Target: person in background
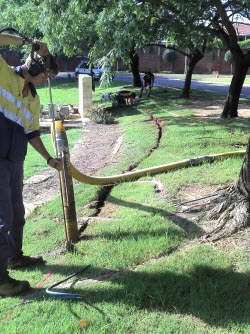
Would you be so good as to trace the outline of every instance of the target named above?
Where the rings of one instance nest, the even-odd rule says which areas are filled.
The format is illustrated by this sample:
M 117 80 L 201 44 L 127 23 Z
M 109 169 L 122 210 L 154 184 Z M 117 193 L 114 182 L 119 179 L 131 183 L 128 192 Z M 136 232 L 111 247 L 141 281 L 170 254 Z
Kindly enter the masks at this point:
M 125 90 L 124 91 L 120 91 L 115 94 L 115 97 L 118 103 L 118 106 L 123 106 L 134 105 L 136 104 L 134 103 L 139 101 L 139 98 L 134 92 Z
M 144 90 L 147 97 L 150 97 L 151 90 L 154 85 L 154 75 L 149 71 L 150 72 L 146 72 L 144 76 L 143 75 L 142 86 L 141 91 L 139 96 L 141 99 L 143 91 Z

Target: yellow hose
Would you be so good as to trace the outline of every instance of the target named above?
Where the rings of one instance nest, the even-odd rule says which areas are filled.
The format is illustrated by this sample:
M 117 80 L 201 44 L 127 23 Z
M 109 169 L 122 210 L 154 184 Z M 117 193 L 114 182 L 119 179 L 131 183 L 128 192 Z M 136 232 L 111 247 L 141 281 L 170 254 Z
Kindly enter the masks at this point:
M 166 172 L 175 169 L 183 168 L 184 167 L 193 166 L 201 164 L 206 161 L 212 161 L 216 159 L 222 158 L 226 158 L 230 156 L 245 155 L 246 151 L 244 150 L 242 151 L 236 151 L 230 152 L 198 157 L 193 159 L 189 159 L 167 164 L 148 168 L 136 171 L 126 173 L 113 176 L 101 177 L 92 177 L 84 174 L 79 171 L 71 164 L 70 169 L 72 177 L 78 181 L 86 184 L 95 185 L 108 185 L 120 183 L 135 180 L 141 177 L 146 176 L 150 176 Z
M 73 178 L 78 181 L 82 183 L 93 185 L 110 185 L 125 182 L 132 181 L 144 176 L 150 176 L 158 174 L 185 167 L 199 165 L 206 161 L 210 162 L 216 159 L 222 158 L 226 158 L 230 156 L 245 155 L 246 151 L 242 150 L 243 151 L 236 151 L 211 155 L 207 156 L 203 156 L 191 159 L 188 159 L 176 162 L 158 166 L 156 166 L 140 170 L 117 175 L 104 177 L 93 177 L 82 173 L 78 170 L 70 163 L 70 173 Z M 68 145 L 65 132 L 65 129 L 61 122 L 57 121 L 55 123 L 55 130 L 58 135 L 57 144 L 60 148 L 59 151 L 66 148 L 68 151 Z M 52 135 L 53 139 L 53 129 L 51 129 Z

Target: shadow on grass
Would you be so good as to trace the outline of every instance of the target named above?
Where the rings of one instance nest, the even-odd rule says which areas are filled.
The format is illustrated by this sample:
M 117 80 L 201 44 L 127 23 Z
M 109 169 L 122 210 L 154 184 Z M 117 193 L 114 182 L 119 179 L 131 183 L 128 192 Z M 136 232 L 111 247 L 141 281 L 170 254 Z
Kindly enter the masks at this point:
M 175 224 L 177 225 L 184 231 L 188 234 L 195 234 L 196 236 L 200 236 L 204 234 L 205 232 L 203 229 L 193 222 L 189 220 L 172 213 L 170 213 L 166 210 L 160 209 L 155 207 L 143 205 L 144 204 L 122 200 L 111 195 L 110 194 L 106 200 L 106 201 L 116 205 L 138 210 L 146 212 L 153 214 L 159 214 L 164 217 L 171 221 Z
M 239 117 L 235 118 L 222 119 L 219 115 L 215 118 L 211 119 L 211 114 L 206 117 L 202 117 L 194 115 L 182 115 L 182 110 L 178 109 L 176 110 L 170 110 L 181 117 L 179 120 L 175 117 L 172 121 L 172 125 L 185 126 L 191 122 L 193 127 L 194 125 L 201 126 L 200 122 L 204 122 L 204 125 L 224 127 L 227 131 L 236 130 L 245 130 L 249 124 L 250 121 L 248 119 Z M 164 109 L 173 107 L 171 101 L 175 99 L 181 99 L 176 96 L 165 96 L 165 99 L 156 99 L 157 104 Z M 193 109 L 192 104 L 188 104 L 188 100 L 184 105 L 187 107 L 181 109 Z M 202 109 L 207 110 L 211 110 L 211 105 L 206 106 L 202 106 Z M 205 96 L 202 96 L 201 100 L 206 100 Z M 159 96 L 159 94 L 156 94 L 155 97 Z M 158 114 L 155 111 L 154 114 Z
M 219 269 L 204 265 L 195 266 L 192 270 L 184 274 L 180 274 L 169 271 L 158 265 L 158 271 L 111 270 L 95 267 L 91 267 L 91 276 L 97 279 L 97 283 L 105 282 L 109 282 L 113 285 L 95 287 L 94 283 L 86 284 L 81 288 L 82 281 L 73 284 L 74 289 L 70 289 L 70 293 L 83 294 L 84 297 L 82 302 L 95 308 L 95 303 L 110 303 L 114 305 L 126 304 L 130 307 L 152 311 L 166 312 L 174 314 L 192 315 L 201 319 L 211 325 L 226 327 L 235 324 L 249 324 L 249 276 L 243 273 L 237 273 L 230 269 Z M 60 266 L 56 271 L 65 274 L 65 272 L 77 272 L 79 268 L 72 266 Z M 85 273 L 78 275 L 78 279 L 84 279 Z M 104 315 L 104 311 L 99 309 L 95 309 Z M 56 291 L 60 292 L 60 285 Z M 71 310 L 74 316 L 79 317 Z M 63 288 L 62 292 L 66 292 Z
M 113 280 L 116 285 L 113 287 L 104 291 L 95 290 L 94 288 L 88 288 L 87 299 L 90 303 L 102 302 L 121 303 L 121 302 L 136 306 L 141 309 L 158 310 L 173 313 L 191 314 L 202 319 L 210 324 L 224 326 L 232 322 L 239 323 L 246 323 L 249 321 L 247 308 L 249 299 L 248 280 L 247 275 L 227 270 L 216 269 L 206 266 L 196 266 L 193 271 L 184 275 L 180 275 L 164 270 L 160 272 L 139 272 L 127 271 L 123 276 Z M 76 293 L 80 293 L 81 289 L 77 289 Z
M 136 109 L 136 107 L 126 106 L 128 107 L 119 107 L 118 109 L 114 109 L 112 112 L 112 115 L 118 119 L 124 117 L 137 115 L 141 115 L 141 112 Z
M 136 232 L 132 231 L 127 232 L 127 231 L 105 232 L 98 232 L 93 235 L 92 234 L 88 234 L 87 232 L 80 237 L 79 241 L 93 240 L 103 238 L 107 240 L 112 240 L 116 241 L 120 240 L 127 241 L 133 239 L 133 241 L 137 241 L 141 239 L 145 239 L 154 237 L 158 237 L 158 238 L 166 236 L 169 238 L 167 239 L 176 238 L 173 240 L 181 240 L 183 237 L 183 233 L 177 229 L 171 228 L 169 226 L 165 228 L 158 228 L 157 230 L 151 231 L 137 230 Z M 165 247 L 167 250 L 168 254 L 173 252 L 177 247 L 177 246 L 168 245 L 168 241 L 166 239 L 166 243 Z M 166 255 L 166 251 L 162 253 Z

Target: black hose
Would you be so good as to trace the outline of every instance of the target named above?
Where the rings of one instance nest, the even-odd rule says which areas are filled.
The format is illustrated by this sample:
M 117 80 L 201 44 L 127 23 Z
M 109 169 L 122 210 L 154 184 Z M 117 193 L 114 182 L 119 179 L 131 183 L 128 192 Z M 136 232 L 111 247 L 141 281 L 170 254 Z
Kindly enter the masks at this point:
M 5 28 L 0 30 L 0 33 L 2 33 L 6 31 L 17 33 L 19 34 L 19 33 L 16 29 L 12 28 L 8 27 L 10 28 Z
M 45 293 L 50 295 L 50 297 L 46 298 L 47 297 L 29 300 L 18 303 L 18 304 L 6 307 L 0 310 L 0 313 L 8 309 L 14 308 L 20 306 L 33 303 L 34 302 L 46 301 L 61 300 L 69 300 L 82 299 L 83 295 L 76 294 L 64 293 L 51 291 L 49 290 L 57 286 L 75 276 L 84 271 L 88 269 L 94 261 L 93 261 L 87 265 L 77 272 L 54 284 L 45 290 Z
M 73 294 L 67 293 L 63 293 L 51 291 L 51 289 L 52 289 L 57 286 L 75 276 L 86 270 L 95 262 L 100 258 L 106 253 L 109 251 L 110 253 L 110 248 L 105 250 L 91 262 L 82 268 L 82 269 L 75 273 L 56 283 L 52 285 L 45 290 L 46 293 L 55 297 L 56 300 L 56 298 L 63 299 L 79 299 L 83 298 L 83 295 Z M 113 242 L 112 246 L 110 247 L 113 247 L 115 243 Z
M 74 294 L 58 292 L 56 292 L 50 290 L 61 284 L 65 282 L 71 278 L 86 270 L 90 267 L 92 263 L 90 263 L 77 272 L 56 283 L 52 285 L 45 290 L 46 293 L 55 297 L 55 299 L 58 298 L 65 298 L 66 296 L 66 299 L 79 299 L 83 298 L 83 295 Z
M 181 205 L 189 203 L 198 201 L 204 199 L 209 198 L 211 197 L 220 195 L 222 193 L 215 193 L 217 194 L 209 195 L 205 196 L 200 198 L 188 201 L 186 201 L 175 204 L 175 206 L 181 206 Z
M 46 301 L 57 300 L 73 300 L 77 299 L 78 300 L 83 298 L 84 296 L 83 295 L 66 293 L 56 292 L 50 290 L 57 286 L 82 272 L 86 270 L 96 261 L 103 256 L 106 252 L 110 251 L 110 247 L 109 249 L 105 250 L 91 262 L 80 270 L 75 273 L 56 283 L 55 283 L 46 289 L 45 293 L 51 296 L 49 298 L 43 297 L 45 298 L 39 298 L 22 302 L 15 305 L 4 308 L 0 310 L 0 313 L 4 311 L 5 310 L 27 304 L 30 304 L 34 302 Z M 115 243 L 113 243 L 111 247 L 113 247 Z

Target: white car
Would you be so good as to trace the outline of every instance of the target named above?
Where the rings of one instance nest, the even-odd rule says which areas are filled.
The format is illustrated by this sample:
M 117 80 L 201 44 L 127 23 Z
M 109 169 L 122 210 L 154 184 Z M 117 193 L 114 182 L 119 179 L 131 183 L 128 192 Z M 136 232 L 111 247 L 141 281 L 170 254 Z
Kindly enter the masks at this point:
M 84 60 L 82 61 L 81 61 L 79 65 L 75 68 L 75 75 L 78 76 L 78 74 L 83 74 L 93 75 L 93 79 L 96 80 L 100 80 L 100 78 L 103 72 L 103 70 L 96 67 L 92 65 L 91 70 L 90 70 L 88 61 Z M 92 70 L 92 74 L 91 73 Z

